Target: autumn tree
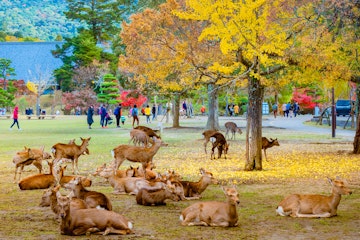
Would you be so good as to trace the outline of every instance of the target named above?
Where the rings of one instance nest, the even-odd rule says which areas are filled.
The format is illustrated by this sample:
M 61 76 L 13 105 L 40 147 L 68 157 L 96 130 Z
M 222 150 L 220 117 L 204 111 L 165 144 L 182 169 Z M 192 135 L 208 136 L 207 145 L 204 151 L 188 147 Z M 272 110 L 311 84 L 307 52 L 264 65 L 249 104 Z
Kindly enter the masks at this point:
M 180 102 L 181 98 L 185 98 L 190 91 L 195 89 L 205 83 L 209 85 L 209 93 L 213 95 L 214 101 L 209 101 L 210 119 L 217 119 L 217 102 L 216 98 L 218 89 L 216 85 L 223 78 L 214 71 L 212 73 L 208 68 L 211 64 L 211 59 L 215 57 L 220 61 L 222 57 L 216 47 L 218 43 L 215 41 L 207 41 L 199 42 L 198 38 L 205 23 L 199 22 L 182 20 L 175 16 L 172 12 L 182 6 L 178 1 L 170 0 L 165 4 L 160 5 L 158 10 L 147 9 L 143 12 L 132 16 L 129 24 L 124 23 L 121 38 L 126 46 L 126 54 L 120 57 L 119 66 L 120 70 L 128 75 L 138 86 L 143 91 L 149 92 L 153 94 L 170 95 L 175 99 L 173 126 L 178 128 L 179 124 L 179 116 Z M 218 122 L 212 121 L 212 126 L 208 127 L 219 129 Z
M 11 68 L 11 60 L 2 58 L 0 58 L 0 78 L 2 78 L 3 82 L 3 90 L 7 91 L 7 86 L 8 78 L 11 76 L 15 76 L 15 70 L 12 66 Z

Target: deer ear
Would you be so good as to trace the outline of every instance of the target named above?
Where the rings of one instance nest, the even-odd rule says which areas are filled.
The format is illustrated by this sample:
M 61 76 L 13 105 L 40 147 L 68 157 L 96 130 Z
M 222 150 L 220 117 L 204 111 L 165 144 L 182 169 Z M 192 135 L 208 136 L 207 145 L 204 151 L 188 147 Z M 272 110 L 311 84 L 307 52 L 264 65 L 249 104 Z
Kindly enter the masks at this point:
M 328 177 L 327 176 L 328 181 L 332 186 L 333 184 L 333 180 Z

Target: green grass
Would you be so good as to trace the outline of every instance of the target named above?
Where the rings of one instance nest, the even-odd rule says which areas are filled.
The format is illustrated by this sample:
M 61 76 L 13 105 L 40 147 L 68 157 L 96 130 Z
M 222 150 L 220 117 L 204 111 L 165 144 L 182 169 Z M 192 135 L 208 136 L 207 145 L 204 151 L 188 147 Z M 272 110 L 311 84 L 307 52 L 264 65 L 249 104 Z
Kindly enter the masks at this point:
M 354 239 L 359 237 L 359 185 L 360 161 L 358 157 L 347 153 L 351 150 L 351 144 L 341 139 L 331 140 L 328 135 L 306 134 L 274 128 L 263 128 L 264 135 L 276 137 L 280 140 L 280 147 L 272 148 L 267 151 L 269 161 L 263 161 L 264 171 L 250 172 L 243 171 L 245 138 L 244 133 L 236 136 L 237 141 L 230 141 L 230 151 L 227 159 L 210 160 L 204 152 L 203 145 L 202 132 L 206 123 L 204 118 L 180 120 L 182 128 L 178 129 L 171 128 L 171 124 L 163 124 L 165 128 L 161 138 L 170 145 L 161 148 L 154 158 L 159 173 L 172 169 L 179 173 L 187 180 L 197 181 L 200 177 L 199 172 L 200 167 L 210 170 L 222 184 L 235 184 L 240 194 L 239 219 L 239 226 L 234 228 L 196 227 L 184 227 L 180 225 L 178 218 L 182 210 L 194 202 L 214 200 L 225 201 L 225 197 L 219 186 L 210 185 L 204 192 L 202 200 L 168 202 L 167 206 L 149 207 L 137 205 L 133 196 L 111 194 L 113 189 L 100 178 L 90 176 L 94 182 L 91 189 L 105 193 L 111 199 L 115 211 L 123 214 L 134 221 L 134 235 L 120 237 L 123 239 Z M 8 131 L 12 120 L 0 120 L 0 200 L 0 219 L 2 226 L 0 230 L 0 239 L 69 239 L 69 236 L 60 236 L 59 225 L 50 209 L 38 207 L 43 190 L 20 191 L 17 185 L 13 183 L 14 165 L 12 161 L 13 155 L 24 147 L 36 147 L 45 146 L 45 151 L 50 151 L 51 146 L 59 142 L 67 142 L 74 138 L 79 145 L 81 137 L 91 137 L 89 148 L 90 155 L 79 157 L 79 168 L 82 174 L 89 176 L 101 163 L 113 161 L 109 151 L 120 144 L 127 144 L 129 140 L 130 119 L 119 130 L 112 125 L 106 129 L 99 128 L 99 118 L 95 116 L 93 129 L 88 129 L 85 116 L 61 116 L 54 120 L 30 120 L 20 119 L 21 131 L 15 129 Z M 296 192 L 329 194 L 330 189 L 325 176 L 335 177 L 337 173 L 346 177 L 354 192 L 352 196 L 345 196 L 339 206 L 337 217 L 326 219 L 295 219 L 276 216 L 275 209 L 280 200 L 288 194 Z M 23 177 L 38 173 L 35 166 L 27 166 Z M 120 168 L 137 165 L 126 160 Z M 77 239 L 104 239 L 100 236 L 83 237 Z M 108 236 L 107 239 L 119 239 L 119 236 Z M 157 122 L 147 125 L 156 129 Z M 67 166 L 67 174 L 71 174 L 71 166 Z M 221 127 L 226 119 L 220 118 Z M 239 118 L 236 120 L 243 124 L 244 120 Z M 141 122 L 146 122 L 142 117 Z

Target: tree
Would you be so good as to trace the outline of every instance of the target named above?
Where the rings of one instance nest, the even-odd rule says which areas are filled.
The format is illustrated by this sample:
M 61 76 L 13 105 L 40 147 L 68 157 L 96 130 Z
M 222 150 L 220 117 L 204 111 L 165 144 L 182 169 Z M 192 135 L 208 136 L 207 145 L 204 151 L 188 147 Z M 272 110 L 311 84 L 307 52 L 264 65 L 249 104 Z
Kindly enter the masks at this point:
M 127 0 L 86 0 L 82 1 L 74 0 L 67 0 L 69 10 L 66 12 L 64 12 L 68 19 L 76 20 L 80 22 L 84 22 L 88 26 L 88 30 L 91 35 L 96 42 L 101 42 L 104 40 L 110 40 L 120 31 L 120 27 L 119 23 L 124 19 L 123 16 L 129 9 L 131 1 Z
M 220 48 L 223 54 L 233 56 L 232 61 L 226 64 L 220 63 L 215 59 L 213 65 L 216 70 L 221 73 L 233 73 L 232 79 L 227 80 L 228 84 L 232 82 L 241 80 L 246 78 L 248 86 L 248 98 L 249 96 L 246 141 L 246 159 L 245 170 L 262 170 L 262 155 L 261 151 L 262 123 L 262 105 L 264 90 L 266 82 L 264 76 L 268 76 L 277 71 L 284 68 L 286 64 L 284 57 L 285 51 L 291 46 L 291 41 L 289 41 L 286 29 L 281 24 L 281 15 L 284 12 L 280 8 L 279 1 L 266 1 L 262 0 L 246 1 L 233 1 L 229 0 L 221 1 L 211 1 L 199 0 L 195 1 L 187 1 L 187 11 L 176 14 L 184 19 L 189 19 L 208 22 L 208 24 L 203 30 L 198 41 L 207 40 L 218 40 Z
M 120 97 L 119 89 L 119 85 L 116 79 L 113 75 L 109 74 L 105 74 L 103 77 L 103 81 L 100 85 L 99 93 L 97 94 L 98 102 L 109 104 L 115 104 L 119 103 L 118 97 Z
M 62 109 L 65 115 L 70 115 L 71 111 L 79 107 L 83 110 L 82 111 L 86 110 L 87 106 L 91 105 L 95 105 L 97 101 L 96 94 L 91 88 L 87 87 L 84 88 L 80 90 L 75 90 L 71 92 L 66 92 L 62 94 L 62 102 L 64 105 L 63 109 Z
M 15 76 L 15 69 L 11 67 L 11 60 L 2 58 L 0 58 L 0 78 L 4 79 L 3 80 L 3 90 L 7 91 L 7 87 L 8 77 L 11 76 Z
M 15 96 L 16 88 L 14 87 L 12 82 L 9 82 L 8 85 L 7 90 L 5 90 L 2 88 L 0 88 L 0 107 L 4 108 L 5 107 L 11 107 L 15 105 L 13 102 L 13 101 L 15 98 Z

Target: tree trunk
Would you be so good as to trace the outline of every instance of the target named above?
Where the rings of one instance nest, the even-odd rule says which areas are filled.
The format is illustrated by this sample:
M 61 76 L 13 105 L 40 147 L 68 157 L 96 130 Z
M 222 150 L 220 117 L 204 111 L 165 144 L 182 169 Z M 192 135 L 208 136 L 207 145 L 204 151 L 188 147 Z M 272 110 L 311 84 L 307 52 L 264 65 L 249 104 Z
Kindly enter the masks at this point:
M 215 84 L 209 84 L 208 87 L 208 117 L 206 127 L 206 129 L 211 130 L 220 130 L 218 115 L 218 91 L 219 90 L 215 89 Z
M 249 80 L 248 94 L 249 98 L 248 109 L 247 126 L 246 140 L 247 142 L 245 170 L 247 171 L 258 170 L 262 170 L 262 151 L 261 147 L 262 143 L 262 106 L 264 90 L 264 87 L 261 85 L 259 80 L 252 77 L 250 77 Z
M 173 107 L 173 127 L 175 128 L 179 128 L 180 126 L 179 122 L 180 114 L 179 116 L 180 104 L 180 96 L 177 94 L 175 94 L 174 102 Z

